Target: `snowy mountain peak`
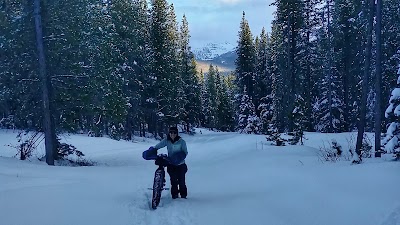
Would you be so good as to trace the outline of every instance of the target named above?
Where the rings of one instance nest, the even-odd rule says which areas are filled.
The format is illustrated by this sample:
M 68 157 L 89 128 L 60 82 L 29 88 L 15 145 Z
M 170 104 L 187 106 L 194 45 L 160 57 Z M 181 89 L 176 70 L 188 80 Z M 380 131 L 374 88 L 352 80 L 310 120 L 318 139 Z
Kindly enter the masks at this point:
M 236 45 L 228 42 L 224 42 L 220 43 L 209 43 L 204 46 L 205 47 L 194 48 L 193 52 L 197 60 L 211 60 L 219 56 L 224 53 L 232 51 L 235 49 Z

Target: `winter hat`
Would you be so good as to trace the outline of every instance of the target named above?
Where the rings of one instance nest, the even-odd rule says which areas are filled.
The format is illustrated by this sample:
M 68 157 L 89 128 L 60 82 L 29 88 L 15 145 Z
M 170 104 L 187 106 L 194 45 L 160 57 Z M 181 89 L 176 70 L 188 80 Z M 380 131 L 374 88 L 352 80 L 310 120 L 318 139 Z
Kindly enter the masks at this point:
M 178 134 L 178 128 L 174 126 L 175 127 L 170 127 L 169 130 L 169 132 L 174 132 Z

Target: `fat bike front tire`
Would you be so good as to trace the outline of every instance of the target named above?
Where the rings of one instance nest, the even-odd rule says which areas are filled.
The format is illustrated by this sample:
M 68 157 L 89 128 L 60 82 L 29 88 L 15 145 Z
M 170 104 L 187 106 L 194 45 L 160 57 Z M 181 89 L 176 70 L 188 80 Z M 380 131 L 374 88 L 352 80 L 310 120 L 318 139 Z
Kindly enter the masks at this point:
M 163 189 L 164 183 L 165 171 L 160 170 L 156 170 L 154 178 L 153 188 L 152 205 L 152 209 L 156 209 L 158 206 L 160 202 L 161 197 L 161 193 Z

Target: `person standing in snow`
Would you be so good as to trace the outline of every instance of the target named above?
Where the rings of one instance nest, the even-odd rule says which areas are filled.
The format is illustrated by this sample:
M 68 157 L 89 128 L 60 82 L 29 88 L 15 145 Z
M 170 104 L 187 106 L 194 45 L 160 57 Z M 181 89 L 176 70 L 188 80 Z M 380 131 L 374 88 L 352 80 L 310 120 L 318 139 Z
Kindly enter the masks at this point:
M 169 132 L 166 138 L 153 147 L 149 148 L 156 151 L 166 146 L 168 151 L 168 156 L 170 163 L 167 167 L 167 171 L 170 177 L 171 189 L 171 194 L 173 199 L 179 198 L 178 194 L 182 198 L 187 198 L 187 189 L 185 179 L 186 173 L 188 170 L 187 166 L 185 162 L 185 159 L 188 153 L 186 143 L 178 134 L 178 127 L 170 127 Z

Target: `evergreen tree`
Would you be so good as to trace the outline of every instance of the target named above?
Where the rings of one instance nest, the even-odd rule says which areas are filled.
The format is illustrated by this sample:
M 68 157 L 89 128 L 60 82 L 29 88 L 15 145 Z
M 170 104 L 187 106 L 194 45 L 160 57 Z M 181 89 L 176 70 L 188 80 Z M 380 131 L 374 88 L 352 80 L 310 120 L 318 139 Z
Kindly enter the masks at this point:
M 201 106 L 201 101 L 200 97 L 201 93 L 201 88 L 197 77 L 196 64 L 194 57 L 189 44 L 189 39 L 190 39 L 188 23 L 185 15 L 184 14 L 182 21 L 180 29 L 180 37 L 179 41 L 180 49 L 179 53 L 180 67 L 180 73 L 182 77 L 183 81 L 183 93 L 185 104 L 184 108 L 185 110 L 182 114 L 184 123 L 186 124 L 186 131 L 189 132 L 191 126 L 197 123 L 200 116 Z
M 89 88 L 81 88 L 89 85 L 88 61 L 89 55 L 87 41 L 90 35 L 85 32 L 81 32 L 82 29 L 89 31 L 86 15 L 88 14 L 87 7 L 90 3 L 85 0 L 75 0 L 71 1 L 54 1 L 44 5 L 43 13 L 44 13 L 43 21 L 45 37 L 45 45 L 47 61 L 47 74 L 51 77 L 53 101 L 54 107 L 56 110 L 53 115 L 56 119 L 56 126 L 59 131 L 76 131 L 83 127 L 82 115 L 86 114 L 86 107 L 89 103 Z
M 304 112 L 306 119 L 304 126 L 306 131 L 313 131 L 312 109 L 313 97 L 318 95 L 318 88 L 317 84 L 318 80 L 317 67 L 317 63 L 319 60 L 317 56 L 317 40 L 315 36 L 319 27 L 321 19 L 319 14 L 318 7 L 321 3 L 321 0 L 304 0 L 304 6 L 303 15 L 304 21 L 303 26 L 300 33 L 299 50 L 298 56 L 299 64 L 299 73 L 302 74 L 300 78 L 300 86 L 302 87 L 297 95 L 303 96 L 305 105 Z
M 400 103 L 400 63 L 399 68 L 397 73 L 398 77 L 397 84 L 396 88 L 392 91 L 389 102 L 389 105 L 386 110 L 385 114 L 386 118 L 391 122 L 387 129 L 386 136 L 383 140 L 382 143 L 386 152 L 390 153 L 395 155 L 397 159 L 400 159 L 400 114 L 398 110 Z
M 272 93 L 271 85 L 272 81 L 271 82 L 271 77 L 268 70 L 267 63 L 269 59 L 268 44 L 268 36 L 263 27 L 260 38 L 257 37 L 255 42 L 256 50 L 256 67 L 255 78 L 256 82 L 255 91 L 255 95 L 254 104 L 259 107 L 261 98 Z M 260 112 L 258 108 L 258 112 Z
M 282 96 L 283 109 L 282 114 L 286 117 L 292 112 L 294 108 L 295 94 L 301 92 L 301 85 L 298 85 L 302 80 L 303 75 L 300 69 L 300 58 L 302 57 L 300 53 L 303 40 L 301 37 L 304 21 L 304 2 L 301 0 L 277 0 L 273 3 L 277 8 L 277 12 L 274 21 L 278 27 L 280 35 L 276 37 L 280 43 L 281 46 L 276 46 L 277 50 L 281 51 L 280 56 L 282 61 L 277 65 L 280 75 L 284 81 L 283 88 L 286 92 Z M 284 120 L 287 118 L 280 118 L 285 122 L 284 126 L 289 130 L 293 130 L 293 124 L 291 120 Z
M 227 131 L 231 131 L 233 130 L 234 118 L 233 109 L 227 88 L 227 82 L 225 78 L 220 76 L 221 75 L 217 67 L 216 72 L 216 79 L 217 97 L 218 101 L 216 113 L 217 115 L 217 123 L 218 121 L 217 128 L 218 130 Z
M 303 146 L 303 142 L 304 132 L 306 127 L 305 126 L 307 122 L 305 114 L 306 105 L 304 100 L 300 95 L 296 95 L 295 103 L 295 107 L 292 113 L 291 118 L 293 120 L 294 126 L 293 133 L 293 137 L 290 143 L 291 144 L 293 145 L 298 143 L 299 141 Z
M 254 91 L 255 81 L 255 47 L 252 34 L 247 20 L 245 18 L 245 14 L 243 11 L 243 16 L 240 25 L 240 30 L 238 35 L 239 37 L 238 44 L 236 49 L 236 53 L 237 57 L 235 64 L 236 64 L 236 70 L 235 70 L 237 78 L 236 79 L 238 90 L 243 90 L 246 85 L 248 95 L 253 98 L 255 93 Z
M 123 70 L 126 59 L 120 45 L 123 41 L 119 33 L 119 18 L 115 10 L 118 5 L 105 1 L 93 8 L 92 17 L 93 15 L 93 29 L 92 38 L 93 44 L 89 50 L 91 53 L 91 62 L 96 66 L 91 70 L 93 76 L 90 80 L 91 95 L 93 104 L 91 109 L 93 113 L 91 126 L 91 130 L 97 137 L 104 133 L 118 139 L 124 134 L 124 124 L 127 114 L 127 110 L 126 106 L 128 103 L 127 99 L 124 95 L 123 90 L 124 83 L 123 76 Z
M 364 7 L 360 1 L 346 0 L 336 0 L 332 7 L 333 14 L 332 21 L 332 42 L 334 46 L 335 52 L 333 55 L 333 63 L 337 69 L 338 77 L 343 85 L 343 90 L 341 94 L 343 101 L 343 127 L 344 131 L 349 131 L 354 130 L 357 126 L 358 103 L 361 98 L 361 90 L 358 85 L 361 81 L 361 76 L 363 73 L 364 64 L 363 66 L 364 56 L 363 49 L 365 46 L 367 33 L 366 33 L 368 17 L 366 19 L 367 12 L 363 9 Z
M 332 47 L 332 6 L 331 0 L 328 0 L 327 4 L 324 8 L 326 15 L 323 19 L 323 27 L 318 32 L 318 49 L 317 51 L 318 57 L 322 59 L 319 65 L 321 69 L 317 72 L 321 74 L 322 79 L 319 84 L 320 86 L 320 93 L 317 102 L 315 102 L 313 108 L 316 121 L 315 124 L 315 130 L 323 132 L 343 132 L 343 102 L 341 96 L 342 84 L 338 76 L 337 70 L 333 63 L 333 56 L 334 50 Z
M 200 70 L 200 72 L 198 76 L 200 88 L 201 90 L 201 111 L 199 121 L 200 126 L 205 126 L 205 124 L 207 124 L 206 118 L 207 118 L 209 106 L 209 99 L 205 82 L 205 78 L 204 74 L 202 70 Z
M 237 130 L 241 133 L 249 133 L 247 134 L 253 133 L 258 134 L 260 131 L 260 127 L 261 125 L 258 116 L 257 116 L 255 111 L 255 107 L 249 95 L 247 95 L 247 91 L 245 87 L 244 94 L 242 95 L 241 102 L 239 108 L 239 114 L 238 125 Z
M 179 63 L 178 62 L 178 33 L 175 14 L 173 6 L 168 4 L 165 0 L 152 0 L 151 3 L 152 6 L 150 15 L 151 19 L 151 40 L 153 55 L 153 73 L 156 78 L 155 85 L 154 87 L 157 105 L 157 114 L 160 120 L 161 127 L 156 128 L 158 131 L 165 130 L 166 125 L 176 124 L 179 122 L 180 112 L 183 107 L 184 101 L 181 99 L 183 91 L 178 89 L 183 86 L 181 78 L 178 74 Z
M 220 129 L 224 131 L 234 131 L 235 124 L 233 100 L 230 93 L 233 92 L 229 90 L 229 86 L 230 80 L 229 82 L 230 77 L 222 77 L 222 87 L 220 91 L 220 97 L 219 95 L 220 104 L 220 108 L 218 111 L 220 114 L 220 119 L 218 120 L 222 121 L 222 126 Z
M 208 74 L 206 75 L 205 84 L 206 91 L 207 95 L 207 98 L 205 103 L 207 107 L 205 111 L 206 113 L 205 121 L 206 121 L 205 125 L 209 128 L 214 129 L 218 123 L 217 120 L 218 94 L 216 85 L 217 77 L 217 69 L 211 64 L 210 63 Z
M 17 128 L 42 130 L 42 106 L 41 101 L 39 76 L 37 67 L 36 46 L 36 42 L 32 4 L 28 2 L 17 2 L 10 0 L 8 1 L 2 1 L 0 9 L 0 83 L 1 90 L 0 93 L 1 108 L 0 109 L 1 117 L 8 118 L 9 123 Z
M 272 95 L 268 95 L 262 98 L 261 97 L 261 102 L 258 108 L 259 111 L 260 109 L 260 121 L 262 125 L 261 132 L 264 134 L 271 134 L 272 132 L 275 128 L 273 122 L 272 123 L 274 113 L 273 104 L 273 97 Z
M 151 88 L 154 84 L 153 74 L 151 74 L 151 67 L 152 61 L 150 43 L 150 26 L 147 11 L 147 4 L 146 0 L 134 0 L 132 3 L 132 13 L 129 14 L 129 10 L 127 10 L 128 15 L 126 15 L 127 19 L 130 23 L 126 24 L 127 31 L 131 31 L 131 34 L 126 35 L 127 40 L 125 43 L 126 49 L 130 49 L 127 53 L 127 60 L 124 67 L 125 69 L 124 73 L 125 85 L 124 91 L 129 103 L 128 106 L 128 112 L 126 120 L 126 138 L 131 139 L 132 130 L 139 130 L 141 137 L 145 135 L 144 127 L 146 123 L 149 124 L 152 122 L 148 120 L 152 107 L 147 100 L 152 97 Z
M 342 106 L 343 104 L 337 94 L 337 91 L 340 90 L 333 82 L 328 82 L 332 80 L 327 74 L 327 77 L 323 80 L 322 84 L 322 92 L 320 97 L 314 105 L 315 117 L 316 121 L 315 130 L 321 132 L 343 132 L 343 122 L 344 120 Z
M 284 75 L 286 72 L 287 65 L 287 61 L 284 53 L 283 42 L 283 33 L 280 28 L 280 24 L 276 19 L 272 23 L 272 29 L 270 46 L 271 58 L 271 64 L 269 67 L 271 75 L 272 85 L 272 92 L 271 97 L 273 97 L 273 101 L 272 106 L 273 110 L 273 116 L 271 122 L 275 128 L 279 131 L 283 131 L 285 127 L 285 116 L 284 110 L 286 105 L 283 101 L 287 89 L 284 82 Z
M 400 53 L 397 49 L 400 49 L 400 6 L 399 8 L 400 0 L 388 0 L 386 1 L 382 1 L 382 25 L 381 32 L 383 39 L 381 44 L 382 48 L 381 56 L 382 74 L 382 83 L 381 102 L 388 102 L 392 90 L 396 87 L 397 79 L 396 73 L 398 64 L 398 60 Z M 385 105 L 381 103 L 382 108 L 381 110 L 383 118 L 385 110 Z M 376 83 L 375 79 L 375 81 L 370 83 Z

